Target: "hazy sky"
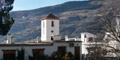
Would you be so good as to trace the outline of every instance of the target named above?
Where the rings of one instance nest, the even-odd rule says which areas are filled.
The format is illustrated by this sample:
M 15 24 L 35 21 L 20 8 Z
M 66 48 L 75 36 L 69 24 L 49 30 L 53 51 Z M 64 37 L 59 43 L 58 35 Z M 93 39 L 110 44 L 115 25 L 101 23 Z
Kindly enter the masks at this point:
M 13 6 L 14 6 L 13 11 L 23 10 L 27 10 L 34 9 L 47 6 L 51 6 L 63 3 L 69 1 L 82 1 L 80 0 L 15 0 Z

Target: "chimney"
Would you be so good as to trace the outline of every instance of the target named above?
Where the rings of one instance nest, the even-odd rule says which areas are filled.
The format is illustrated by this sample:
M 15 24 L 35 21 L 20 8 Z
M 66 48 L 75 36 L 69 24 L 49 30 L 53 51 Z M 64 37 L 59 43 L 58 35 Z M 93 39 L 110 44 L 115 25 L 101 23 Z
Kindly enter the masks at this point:
M 65 35 L 65 41 L 69 41 L 68 35 Z
M 40 39 L 39 35 L 36 40 L 38 41 L 36 41 L 37 43 L 41 42 Z
M 8 42 L 6 43 L 11 44 L 13 43 L 13 36 L 10 34 L 8 34 L 7 38 Z

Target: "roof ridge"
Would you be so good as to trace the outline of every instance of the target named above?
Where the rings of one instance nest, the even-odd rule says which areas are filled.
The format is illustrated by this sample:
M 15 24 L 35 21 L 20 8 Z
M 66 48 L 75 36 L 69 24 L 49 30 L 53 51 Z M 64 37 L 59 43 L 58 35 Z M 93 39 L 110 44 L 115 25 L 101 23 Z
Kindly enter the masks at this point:
M 51 13 L 47 14 L 49 15 L 44 16 L 41 20 L 46 20 L 44 19 L 51 20 L 59 20 L 59 18 L 55 16 Z

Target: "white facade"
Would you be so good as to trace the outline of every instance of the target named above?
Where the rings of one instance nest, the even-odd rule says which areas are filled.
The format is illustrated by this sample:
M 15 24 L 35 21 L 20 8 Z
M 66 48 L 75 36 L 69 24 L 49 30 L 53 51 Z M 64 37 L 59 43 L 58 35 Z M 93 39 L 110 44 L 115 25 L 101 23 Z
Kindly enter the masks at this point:
M 29 56 L 33 56 L 33 51 L 31 50 L 36 49 L 44 49 L 44 54 L 48 56 L 49 56 L 53 55 L 51 54 L 57 51 L 58 49 L 58 47 L 63 47 L 64 45 L 66 52 L 71 52 L 74 56 L 75 54 L 75 47 L 80 47 L 79 51 L 80 53 L 79 52 L 81 58 L 81 42 L 56 42 L 52 43 L 41 43 L 27 44 L 28 43 L 22 44 L 0 44 L 0 60 L 3 59 L 3 54 L 4 56 L 3 50 L 16 50 L 16 54 L 15 52 L 17 58 L 17 53 L 18 55 L 17 50 L 19 50 L 24 49 L 25 51 L 25 58 L 24 56 L 25 60 L 29 60 Z M 75 44 L 71 47 L 70 44 L 71 43 Z
M 49 41 L 54 40 L 53 37 L 59 35 L 59 20 L 42 20 L 41 23 L 41 41 Z M 52 25 L 53 25 L 53 26 L 52 27 Z
M 89 47 L 90 44 L 96 44 L 93 42 L 96 37 L 97 36 L 87 32 L 82 32 L 84 33 L 81 33 L 81 37 L 82 45 L 82 54 L 87 55 L 88 54 L 87 47 Z M 91 40 L 92 40 L 92 41 L 91 42 Z
M 30 43 L 30 41 L 22 43 L 17 43 L 11 44 L 13 43 L 12 40 L 12 36 L 10 35 L 8 35 L 8 43 L 10 44 L 2 43 L 0 45 L 0 60 L 1 60 L 6 57 L 5 56 L 5 55 L 14 54 L 14 57 L 16 54 L 15 60 L 18 54 L 17 50 L 19 50 L 24 49 L 25 51 L 25 60 L 29 60 L 29 56 L 32 56 L 36 54 L 34 54 L 35 52 L 33 51 L 39 50 L 39 53 L 41 49 L 43 53 L 44 50 L 44 54 L 50 57 L 52 54 L 53 53 L 57 51 L 59 51 L 63 53 L 64 53 L 63 50 L 65 50 L 65 52 L 70 52 L 74 55 L 77 60 L 81 60 L 81 55 L 82 57 L 81 52 L 82 54 L 81 48 L 82 50 L 81 45 L 82 47 L 81 43 L 82 44 L 80 40 L 76 38 L 70 38 L 69 41 L 63 40 L 61 40 L 61 36 L 58 34 L 60 34 L 59 31 L 59 18 L 58 18 L 51 14 L 48 15 L 44 18 L 41 20 L 41 39 L 40 41 L 38 36 L 36 40 L 38 41 L 31 41 Z
M 81 40 L 83 43 L 87 43 L 91 40 L 89 39 L 94 40 L 96 37 L 96 35 L 90 34 L 92 33 L 84 32 L 82 33 L 81 34 Z
M 89 47 L 90 44 L 95 44 L 95 42 L 92 42 L 95 40 L 96 36 L 96 35 L 86 32 L 82 32 L 84 33 L 81 33 L 81 38 L 69 38 L 66 34 L 65 39 L 65 41 L 82 41 L 82 51 L 81 49 L 82 53 L 82 54 L 87 55 L 88 54 L 87 47 Z M 91 40 L 92 40 L 92 41 L 91 42 Z M 99 43 L 98 42 L 98 44 L 99 44 Z

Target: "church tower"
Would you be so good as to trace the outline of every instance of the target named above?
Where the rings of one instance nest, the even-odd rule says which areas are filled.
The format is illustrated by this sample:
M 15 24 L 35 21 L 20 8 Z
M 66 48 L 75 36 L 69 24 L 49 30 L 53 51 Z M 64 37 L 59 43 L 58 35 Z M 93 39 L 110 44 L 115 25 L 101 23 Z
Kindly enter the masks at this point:
M 53 15 L 53 14 L 49 14 L 47 15 L 41 19 L 41 41 L 53 41 L 54 40 L 54 36 L 60 35 L 59 34 L 59 18 Z

